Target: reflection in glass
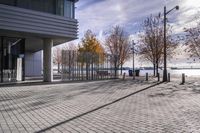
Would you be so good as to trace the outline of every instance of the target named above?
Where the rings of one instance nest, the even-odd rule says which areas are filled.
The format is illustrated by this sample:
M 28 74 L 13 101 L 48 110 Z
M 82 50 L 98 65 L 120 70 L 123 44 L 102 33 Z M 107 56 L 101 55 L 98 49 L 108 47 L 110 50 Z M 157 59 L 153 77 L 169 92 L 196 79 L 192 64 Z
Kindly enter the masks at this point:
M 68 18 L 74 18 L 74 2 L 71 0 L 0 0 L 0 4 L 4 4 L 12 6 L 16 6 L 22 8 L 29 9 L 37 11 L 49 13 L 58 15 L 67 17 Z
M 17 73 L 21 75 L 18 75 L 19 79 L 23 80 L 23 76 L 24 76 L 23 72 L 24 70 L 23 66 L 24 62 L 24 56 L 21 55 L 24 55 L 24 47 L 25 47 L 24 43 L 24 39 L 14 38 L 2 37 L 3 40 L 2 43 L 0 51 L 1 51 L 1 58 L 0 60 L 2 61 L 1 64 L 1 76 L 3 76 L 3 82 L 12 82 L 17 80 Z M 20 61 L 22 62 L 19 62 Z
M 64 12 L 64 16 L 70 18 L 74 18 L 74 3 L 72 1 L 66 0 L 65 1 L 65 5 Z
M 57 0 L 56 5 L 56 14 L 62 16 L 64 16 L 64 0 Z
M 15 6 L 15 0 L 0 0 L 0 3 L 3 4 L 14 6 Z

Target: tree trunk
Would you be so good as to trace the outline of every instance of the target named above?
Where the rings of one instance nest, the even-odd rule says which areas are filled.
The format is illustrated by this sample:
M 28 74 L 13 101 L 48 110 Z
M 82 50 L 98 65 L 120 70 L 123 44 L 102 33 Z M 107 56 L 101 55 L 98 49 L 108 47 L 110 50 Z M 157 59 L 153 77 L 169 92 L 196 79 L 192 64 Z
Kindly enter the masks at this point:
M 156 64 L 154 62 L 153 66 L 154 68 L 153 72 L 154 70 L 154 77 L 156 74 Z
M 83 66 L 85 64 L 81 63 L 81 79 L 84 80 L 84 77 Z
M 121 66 L 121 74 L 122 76 L 123 67 L 122 63 Z
M 57 68 L 58 66 L 57 70 L 58 68 L 57 72 L 60 73 L 60 64 L 59 62 Z
M 115 67 L 114 65 L 115 69 L 115 78 L 117 78 L 117 70 L 116 61 L 115 63 Z
M 88 81 L 89 77 L 89 63 L 87 61 L 86 66 L 86 78 Z
M 156 63 L 156 77 L 158 76 L 159 70 L 158 72 L 159 65 L 157 60 Z

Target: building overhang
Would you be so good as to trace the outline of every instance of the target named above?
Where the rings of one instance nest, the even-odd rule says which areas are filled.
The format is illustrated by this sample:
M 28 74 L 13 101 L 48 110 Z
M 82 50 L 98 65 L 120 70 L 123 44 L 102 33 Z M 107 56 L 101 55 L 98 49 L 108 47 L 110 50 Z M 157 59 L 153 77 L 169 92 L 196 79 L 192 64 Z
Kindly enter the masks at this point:
M 26 51 L 32 52 L 36 52 L 42 50 L 43 48 L 43 39 L 45 38 L 49 38 L 53 39 L 53 46 L 56 46 L 62 44 L 66 42 L 73 41 L 71 40 L 77 39 L 77 38 L 56 36 L 39 34 L 28 33 L 24 32 L 20 32 L 5 30 L 0 30 L 0 36 L 6 37 L 21 38 L 25 39 L 25 45 Z
M 42 38 L 51 38 L 55 40 L 72 40 L 77 38 L 78 34 L 78 22 L 76 19 L 72 19 L 64 17 L 46 13 L 19 8 L 0 4 L 0 30 L 1 30 L 0 34 L 10 34 L 16 36 L 30 36 Z

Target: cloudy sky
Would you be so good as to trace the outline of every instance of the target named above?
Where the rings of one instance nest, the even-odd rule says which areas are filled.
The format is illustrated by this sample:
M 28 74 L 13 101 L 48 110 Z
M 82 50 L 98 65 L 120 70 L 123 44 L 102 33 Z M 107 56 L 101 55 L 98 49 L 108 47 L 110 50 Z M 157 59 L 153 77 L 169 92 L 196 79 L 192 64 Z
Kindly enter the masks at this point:
M 140 25 L 143 20 L 151 14 L 155 15 L 159 13 L 163 13 L 163 8 L 166 4 L 168 10 L 172 8 L 177 5 L 180 5 L 180 11 L 175 11 L 168 15 L 168 19 L 170 23 L 174 26 L 174 30 L 177 32 L 182 32 L 184 26 L 190 25 L 191 21 L 193 21 L 194 17 L 199 10 L 200 12 L 200 0 L 80 0 L 76 5 L 76 17 L 79 21 L 79 36 L 82 37 L 83 33 L 88 29 L 90 29 L 98 35 L 101 35 L 103 31 L 107 30 L 111 27 L 115 25 L 120 25 L 124 27 L 129 34 L 134 34 L 141 29 Z
M 172 8 L 177 5 L 179 5 L 180 9 L 179 11 L 175 11 L 171 12 L 168 16 L 169 23 L 174 26 L 174 33 L 179 33 L 183 32 L 183 27 L 194 26 L 194 18 L 199 11 L 200 13 L 200 0 L 80 0 L 76 4 L 76 17 L 79 22 L 79 38 L 81 38 L 86 30 L 90 29 L 97 35 L 99 39 L 102 39 L 102 34 L 106 31 L 113 26 L 118 25 L 123 26 L 128 33 L 133 36 L 141 29 L 140 25 L 145 18 L 152 14 L 155 15 L 159 13 L 163 13 L 163 8 L 166 4 L 168 11 Z

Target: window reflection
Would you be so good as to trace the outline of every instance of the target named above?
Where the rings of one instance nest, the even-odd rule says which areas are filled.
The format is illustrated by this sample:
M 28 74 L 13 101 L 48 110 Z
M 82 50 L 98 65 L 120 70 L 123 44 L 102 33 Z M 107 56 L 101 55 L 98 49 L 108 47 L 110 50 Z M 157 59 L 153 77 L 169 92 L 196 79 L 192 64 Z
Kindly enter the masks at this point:
M 15 0 L 0 0 L 0 3 L 3 4 L 15 6 L 16 2 L 15 4 Z
M 74 18 L 74 3 L 71 1 L 66 0 L 65 3 L 65 5 L 64 16 L 70 18 Z
M 17 6 L 17 7 L 29 9 L 37 11 L 49 13 L 58 15 L 63 16 L 70 18 L 74 18 L 74 2 L 71 0 L 0 0 L 0 4 L 4 4 L 12 6 Z
M 0 52 L 1 50 L 0 55 L 1 53 L 0 60 L 1 61 L 0 66 L 1 70 L 0 77 L 1 78 L 0 82 L 10 82 L 15 81 L 20 79 L 20 81 L 24 79 L 24 63 L 25 45 L 25 41 L 24 39 L 16 38 L 5 37 L 1 37 L 1 41 Z M 18 74 L 18 78 L 17 76 Z
M 57 0 L 56 3 L 56 14 L 59 15 L 64 16 L 64 0 Z

